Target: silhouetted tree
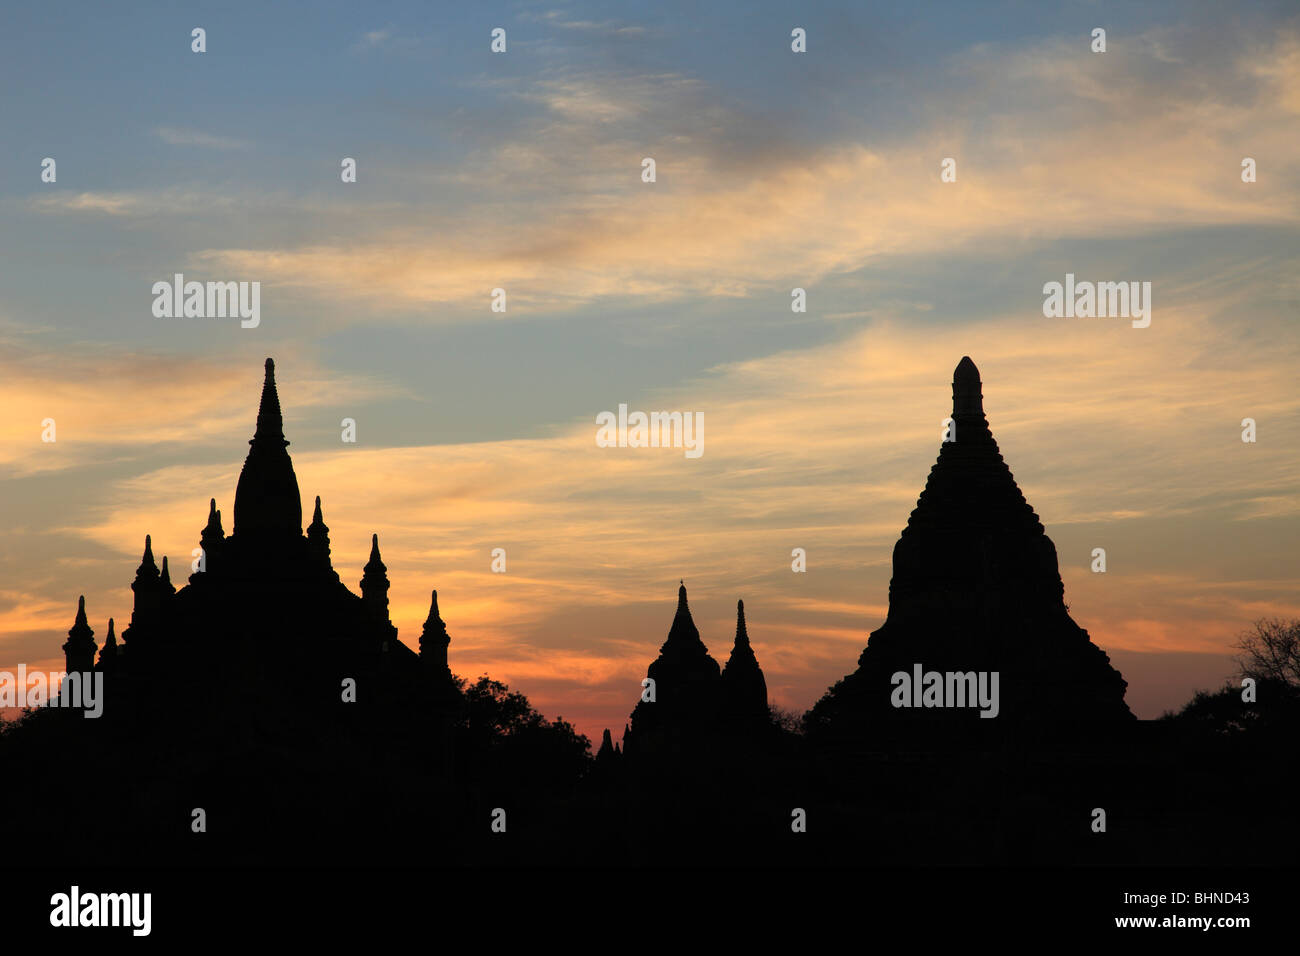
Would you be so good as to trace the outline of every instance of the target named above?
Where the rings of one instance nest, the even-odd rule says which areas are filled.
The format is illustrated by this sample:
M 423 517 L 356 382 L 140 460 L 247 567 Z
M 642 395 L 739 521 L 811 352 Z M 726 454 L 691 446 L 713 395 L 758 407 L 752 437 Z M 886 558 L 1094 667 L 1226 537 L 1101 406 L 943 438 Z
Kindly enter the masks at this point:
M 1161 720 L 1176 721 L 1216 734 L 1229 735 L 1249 729 L 1260 713 L 1259 709 L 1244 708 L 1240 688 L 1228 686 L 1218 691 L 1197 690 L 1191 699 L 1179 711 L 1167 711 L 1162 715 Z
M 785 733 L 795 735 L 802 735 L 804 730 L 803 714 L 795 710 L 785 708 L 772 703 L 769 707 L 772 722 Z
M 484 769 L 491 767 L 494 774 L 511 776 L 536 775 L 534 779 L 561 785 L 574 782 L 586 772 L 592 760 L 590 740 L 561 717 L 551 721 L 534 709 L 522 693 L 511 691 L 506 684 L 483 675 L 471 684 L 462 678 L 454 678 L 463 700 L 456 727 L 461 743 L 461 756 L 469 765 Z
M 1271 681 L 1285 684 L 1300 690 L 1300 618 L 1287 621 L 1274 618 L 1254 621 L 1253 630 L 1243 633 L 1233 646 L 1243 653 L 1234 659 L 1240 669 L 1241 676 L 1253 678 L 1259 682 Z

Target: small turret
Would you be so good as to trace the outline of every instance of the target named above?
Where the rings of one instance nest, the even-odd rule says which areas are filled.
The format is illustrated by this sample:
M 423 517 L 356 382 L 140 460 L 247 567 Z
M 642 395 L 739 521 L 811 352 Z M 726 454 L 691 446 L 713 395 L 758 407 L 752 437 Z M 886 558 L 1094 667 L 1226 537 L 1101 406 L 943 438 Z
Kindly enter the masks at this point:
M 216 507 L 215 498 L 211 498 L 207 522 L 201 533 L 200 544 L 202 552 L 201 570 L 191 575 L 190 582 L 194 583 L 199 575 L 210 574 L 221 565 L 224 552 L 225 538 L 220 512 Z
M 320 496 L 316 496 L 313 519 L 307 530 L 308 552 L 314 565 L 321 571 L 330 574 L 337 581 L 338 575 L 332 570 L 329 534 L 329 527 L 324 523 Z
M 380 556 L 377 534 L 372 534 L 372 546 L 368 562 L 363 569 L 363 576 L 360 582 L 360 589 L 372 619 L 377 620 L 388 621 L 388 599 L 387 594 L 390 587 L 386 572 L 386 567 Z
M 111 670 L 116 663 L 118 652 L 118 646 L 115 631 L 114 618 L 109 618 L 107 636 L 99 655 L 99 666 L 101 670 Z
M 436 681 L 450 683 L 452 678 L 448 662 L 448 649 L 450 641 L 446 626 L 440 616 L 436 589 L 432 593 L 430 609 L 419 642 L 419 655 L 427 673 Z
M 965 355 L 954 370 L 953 389 L 953 417 L 983 417 L 984 413 L 982 402 L 982 385 L 978 369 L 969 357 Z
M 168 565 L 168 559 L 165 555 L 163 559 L 159 585 L 165 602 L 177 592 L 171 581 Z
M 388 592 L 390 585 L 386 572 L 386 567 L 380 557 L 377 533 L 372 538 L 372 546 L 368 563 L 364 567 L 360 587 L 367 614 L 371 624 L 371 632 L 379 647 L 381 655 L 387 655 L 392 642 L 396 640 L 397 632 L 389 617 Z
M 151 536 L 146 535 L 145 547 L 141 563 L 137 570 L 135 579 L 131 586 L 134 596 L 133 608 L 130 623 L 123 633 L 123 639 L 129 646 L 131 641 L 153 633 L 160 623 L 164 594 L 161 573 L 155 563 L 152 551 Z
M 70 674 L 93 671 L 97 647 L 93 638 L 93 631 L 89 626 L 85 609 L 85 595 L 79 597 L 79 602 L 74 624 L 68 633 L 69 639 L 62 647 L 65 654 L 65 671 Z
M 599 767 L 604 767 L 608 765 L 618 757 L 619 753 L 613 742 L 610 730 L 607 728 L 603 731 L 602 742 L 595 756 L 596 765 Z
M 733 718 L 766 722 L 769 714 L 765 679 L 749 641 L 745 619 L 743 601 L 738 601 L 736 633 L 733 649 L 721 675 L 727 712 Z

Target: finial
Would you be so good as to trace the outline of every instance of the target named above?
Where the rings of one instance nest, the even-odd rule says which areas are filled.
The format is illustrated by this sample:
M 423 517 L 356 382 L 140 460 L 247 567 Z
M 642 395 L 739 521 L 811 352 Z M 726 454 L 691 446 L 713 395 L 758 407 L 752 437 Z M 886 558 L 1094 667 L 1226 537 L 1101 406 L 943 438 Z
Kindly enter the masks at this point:
M 274 374 L 274 364 L 272 358 L 267 358 L 265 365 L 265 376 L 256 423 L 254 436 L 250 443 L 273 447 L 287 447 L 289 443 L 283 436 L 283 421 Z
M 115 631 L 114 619 L 110 618 L 108 624 L 108 629 L 106 638 L 100 652 L 100 660 L 101 664 L 116 657 L 117 651 L 117 641 Z
M 308 537 L 322 536 L 328 533 L 329 529 L 324 523 L 320 496 L 315 496 L 315 502 L 312 521 L 307 530 Z
M 969 356 L 964 356 L 954 371 L 953 386 L 953 415 L 983 416 L 981 384 L 979 371 Z
M 201 533 L 202 539 L 208 544 L 212 544 L 212 538 L 224 538 L 224 533 L 221 527 L 221 514 L 215 504 L 215 498 L 211 498 L 208 518 L 205 526 Z
M 748 647 L 749 643 L 744 613 L 744 609 L 743 600 L 738 600 L 737 623 L 735 641 L 736 647 Z
M 385 591 L 388 585 L 385 576 L 387 570 L 380 556 L 377 534 L 372 534 L 372 545 L 369 560 L 363 569 L 366 581 L 378 578 L 383 578 Z
M 437 598 L 437 592 L 435 589 L 432 593 L 430 609 L 424 626 L 426 634 L 432 629 L 445 631 L 445 625 L 440 616 Z
M 151 536 L 146 534 L 146 541 L 141 563 L 137 570 L 137 583 L 142 579 L 157 580 L 158 570 L 153 554 Z
M 78 609 L 75 621 L 76 624 L 87 624 L 87 618 L 85 608 L 85 599 L 83 594 L 79 598 L 79 602 Z

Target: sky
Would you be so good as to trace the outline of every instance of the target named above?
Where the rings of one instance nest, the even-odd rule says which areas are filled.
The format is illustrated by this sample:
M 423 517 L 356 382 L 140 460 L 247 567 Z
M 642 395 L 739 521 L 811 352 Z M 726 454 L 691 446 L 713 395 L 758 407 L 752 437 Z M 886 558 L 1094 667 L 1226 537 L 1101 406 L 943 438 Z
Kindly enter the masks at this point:
M 253 430 L 265 356 L 273 356 L 305 512 L 320 494 L 338 571 L 354 591 L 377 532 L 400 639 L 414 647 L 435 587 L 458 675 L 490 674 L 592 737 L 623 726 L 671 622 L 682 578 L 703 640 L 721 664 L 731 650 L 738 598 L 774 703 L 801 712 L 848 672 L 886 613 L 891 553 L 938 452 L 954 366 L 969 354 L 982 372 L 986 412 L 1005 459 L 1056 545 L 1071 614 L 1125 675 L 1132 710 L 1152 718 L 1232 675 L 1231 643 L 1260 616 L 1299 617 L 1300 17 L 1288 3 L 843 3 L 217 3 L 6 5 L 0 18 L 0 464 L 0 669 L 56 668 L 81 593 L 99 642 L 111 616 L 124 627 L 145 534 L 183 570 L 214 498 L 230 524 L 235 484 Z M 154 317 L 152 285 L 179 272 L 196 281 L 260 281 L 262 321 Z M 1151 282 L 1152 320 L 1044 317 L 1044 285 L 1070 273 L 1080 280 Z M 702 413 L 705 451 L 597 447 L 596 416 L 619 408 Z M 357 182 L 341 181 L 342 158 L 356 159 Z M 492 549 L 506 549 L 506 573 L 491 572 Z M 1107 573 L 1090 570 L 1095 547 L 1106 548 Z M 792 572 L 792 549 L 806 549 L 807 572 Z M 791 51 L 793 28 L 806 30 L 807 52 Z M 807 312 L 791 311 L 793 288 L 806 290 Z M 495 27 L 506 30 L 506 52 L 489 49 Z M 191 51 L 193 28 L 206 30 L 206 52 Z M 1242 419 L 1256 420 L 1256 442 L 1242 442 Z M 942 159 L 956 160 L 956 181 L 941 181 Z M 342 419 L 356 421 L 356 443 L 342 441 Z

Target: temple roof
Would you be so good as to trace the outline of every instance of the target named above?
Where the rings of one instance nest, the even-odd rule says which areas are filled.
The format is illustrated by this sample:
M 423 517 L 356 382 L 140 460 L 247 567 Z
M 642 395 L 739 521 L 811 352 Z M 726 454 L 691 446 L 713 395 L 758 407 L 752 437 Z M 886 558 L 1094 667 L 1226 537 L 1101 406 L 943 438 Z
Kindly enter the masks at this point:
M 661 649 L 661 653 L 666 653 L 670 648 L 684 648 L 690 645 L 697 644 L 703 649 L 703 644 L 690 612 L 687 600 L 686 588 L 683 581 L 679 589 L 677 610 L 665 643 Z
M 265 375 L 254 436 L 250 441 L 250 450 L 240 475 L 235 499 L 233 531 L 234 535 L 302 534 L 302 515 L 300 491 L 287 448 L 289 442 L 284 438 L 282 416 L 275 382 L 273 359 L 267 358 L 265 365 Z
M 648 668 L 649 676 L 661 683 L 677 684 L 716 681 L 720 673 L 719 665 L 709 654 L 693 621 L 687 600 L 686 589 L 683 582 L 679 589 L 677 610 L 667 638 L 661 647 L 659 656 Z M 669 697 L 680 691 L 669 691 Z M 661 696 L 665 688 L 661 686 Z
M 992 435 L 983 408 L 980 375 L 971 358 L 964 357 L 953 372 L 953 416 L 954 440 L 943 442 L 937 460 L 904 532 L 904 537 L 926 530 L 958 531 L 977 528 L 995 530 L 1000 534 L 1015 533 L 1036 537 L 1044 535 L 1044 528 L 1022 494 Z

